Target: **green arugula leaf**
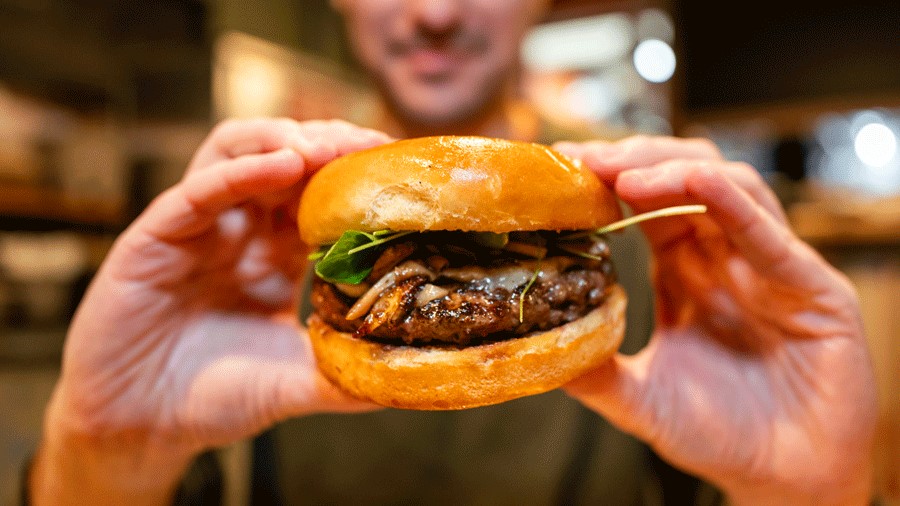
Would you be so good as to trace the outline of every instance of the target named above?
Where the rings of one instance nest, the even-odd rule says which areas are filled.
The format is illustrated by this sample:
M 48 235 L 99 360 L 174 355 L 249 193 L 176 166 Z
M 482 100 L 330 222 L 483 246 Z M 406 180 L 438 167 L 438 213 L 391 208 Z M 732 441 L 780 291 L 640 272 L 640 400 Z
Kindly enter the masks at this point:
M 344 232 L 338 240 L 328 250 L 315 265 L 315 272 L 322 279 L 334 283 L 358 284 L 364 280 L 372 270 L 374 262 L 371 254 L 350 253 L 356 248 L 374 242 L 369 234 L 358 231 L 349 230 Z M 368 252 L 373 253 L 374 249 Z
M 411 231 L 399 232 L 392 232 L 388 230 L 381 230 L 372 233 L 354 230 L 348 230 L 330 247 L 324 246 L 308 256 L 308 260 L 317 260 L 315 271 L 320 278 L 333 283 L 360 284 L 371 272 L 374 264 L 378 257 L 379 249 L 383 244 L 400 237 L 415 233 Z

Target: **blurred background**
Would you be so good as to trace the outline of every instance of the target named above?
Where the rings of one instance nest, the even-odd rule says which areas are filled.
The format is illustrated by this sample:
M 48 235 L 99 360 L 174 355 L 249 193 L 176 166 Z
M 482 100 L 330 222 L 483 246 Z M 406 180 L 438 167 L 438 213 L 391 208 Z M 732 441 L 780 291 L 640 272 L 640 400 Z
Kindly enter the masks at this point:
M 350 55 L 340 18 L 325 0 L 117 0 L 0 0 L 0 505 L 16 503 L 19 467 L 38 441 L 42 411 L 56 377 L 66 325 L 82 293 L 118 232 L 157 194 L 177 180 L 193 152 L 216 119 L 280 114 L 300 119 L 341 118 L 364 124 L 372 120 L 378 99 Z M 885 504 L 900 504 L 900 248 L 900 5 L 894 0 L 866 0 L 833 5 L 812 0 L 736 3 L 707 0 L 556 0 L 545 20 L 532 30 L 522 46 L 521 94 L 558 124 L 591 130 L 603 137 L 639 132 L 712 137 L 730 159 L 750 161 L 777 190 L 797 232 L 848 275 L 858 288 L 879 379 L 881 419 L 876 452 L 878 497 Z M 241 458 L 232 456 L 232 472 L 241 473 Z

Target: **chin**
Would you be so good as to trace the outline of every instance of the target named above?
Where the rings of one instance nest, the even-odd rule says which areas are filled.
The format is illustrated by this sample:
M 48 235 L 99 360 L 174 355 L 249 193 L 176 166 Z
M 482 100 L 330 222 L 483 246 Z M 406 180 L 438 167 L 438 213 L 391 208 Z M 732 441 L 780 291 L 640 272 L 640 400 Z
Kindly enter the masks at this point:
M 492 112 L 501 110 L 502 98 L 500 94 L 502 88 L 493 83 L 477 87 L 461 83 L 464 77 L 458 76 L 455 80 L 444 82 L 430 82 L 414 77 L 381 94 L 386 98 L 388 106 L 395 116 L 401 123 L 412 126 L 424 135 L 455 134 L 469 131 Z

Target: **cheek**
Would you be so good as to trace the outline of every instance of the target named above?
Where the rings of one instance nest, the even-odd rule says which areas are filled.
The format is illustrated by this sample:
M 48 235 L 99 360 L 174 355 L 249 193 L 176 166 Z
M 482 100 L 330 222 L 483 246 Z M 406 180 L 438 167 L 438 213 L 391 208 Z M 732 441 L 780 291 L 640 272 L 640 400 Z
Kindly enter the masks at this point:
M 514 39 L 510 39 L 506 33 L 491 32 L 488 34 L 487 41 L 488 42 L 487 51 L 481 57 L 471 60 L 472 68 L 485 78 L 496 79 L 508 73 L 510 69 L 514 68 L 519 60 L 519 48 L 518 41 Z
M 521 9 L 521 5 L 516 2 L 513 9 L 508 5 L 485 11 L 483 18 L 484 22 L 482 29 L 489 44 L 489 56 L 493 59 L 502 61 L 517 62 L 519 58 L 520 45 L 529 27 L 528 23 Z
M 352 14 L 345 17 L 347 25 L 347 35 L 358 57 L 365 66 L 372 68 L 377 68 L 383 64 L 387 54 L 387 42 L 390 31 L 390 11 L 386 8 L 373 8 L 379 6 L 372 6 L 368 9 L 355 8 Z

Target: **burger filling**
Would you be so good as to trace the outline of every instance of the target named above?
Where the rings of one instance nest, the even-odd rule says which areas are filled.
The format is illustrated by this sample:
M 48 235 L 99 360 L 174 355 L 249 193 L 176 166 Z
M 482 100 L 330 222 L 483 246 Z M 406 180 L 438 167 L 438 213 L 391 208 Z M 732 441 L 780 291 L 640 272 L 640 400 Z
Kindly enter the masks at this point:
M 314 280 L 312 301 L 318 315 L 335 329 L 373 340 L 411 345 L 465 345 L 517 337 L 531 332 L 549 329 L 577 319 L 602 304 L 615 279 L 607 245 L 600 236 L 583 234 L 575 238 L 551 232 L 496 234 L 449 232 L 429 232 L 406 235 L 382 247 L 356 253 L 355 265 L 366 265 L 365 277 L 360 281 L 349 275 L 350 281 L 321 275 Z

